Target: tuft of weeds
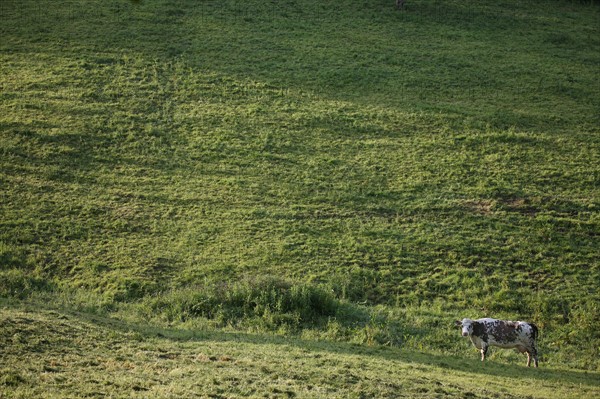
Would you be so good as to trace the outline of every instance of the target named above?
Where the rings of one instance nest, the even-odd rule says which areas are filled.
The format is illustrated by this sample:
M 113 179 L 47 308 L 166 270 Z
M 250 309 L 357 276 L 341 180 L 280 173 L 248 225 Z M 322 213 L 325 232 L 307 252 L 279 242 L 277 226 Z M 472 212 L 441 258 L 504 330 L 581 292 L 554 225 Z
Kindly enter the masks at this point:
M 168 291 L 149 296 L 131 306 L 140 319 L 162 321 L 170 325 L 197 326 L 204 324 L 214 328 L 220 328 L 290 335 L 297 335 L 308 338 L 359 343 L 369 345 L 401 345 L 404 332 L 400 321 L 384 308 L 372 308 L 351 303 L 336 296 L 333 290 L 326 285 L 287 280 L 275 277 L 253 277 L 234 282 L 207 284 Z
M 303 325 L 316 324 L 324 318 L 336 315 L 341 305 L 331 292 L 319 286 L 303 283 L 295 283 L 275 277 L 256 277 L 234 282 L 225 282 L 201 285 L 166 292 L 144 298 L 142 307 L 147 309 L 147 315 L 158 314 L 170 321 L 185 321 L 191 318 L 204 318 L 217 321 L 222 325 L 243 324 L 251 320 L 261 320 L 267 329 L 277 328 L 284 324 L 296 329 Z

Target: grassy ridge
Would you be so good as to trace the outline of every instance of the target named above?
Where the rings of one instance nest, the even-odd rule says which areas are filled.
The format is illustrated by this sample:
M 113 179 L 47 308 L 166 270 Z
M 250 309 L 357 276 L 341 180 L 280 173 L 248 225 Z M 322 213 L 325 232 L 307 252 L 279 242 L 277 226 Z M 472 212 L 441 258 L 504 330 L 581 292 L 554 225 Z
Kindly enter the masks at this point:
M 547 363 L 597 369 L 599 304 L 599 175 L 598 7 L 568 1 L 463 3 L 459 1 L 411 2 L 401 14 L 386 2 L 340 1 L 330 5 L 306 0 L 283 3 L 167 0 L 155 2 L 1 2 L 0 9 L 1 100 L 0 105 L 0 295 L 11 298 L 32 298 L 161 323 L 198 323 L 202 326 L 291 331 L 313 337 L 368 343 L 370 333 L 413 349 L 429 349 L 457 355 L 465 348 L 449 325 L 454 317 L 489 315 L 534 320 L 544 330 L 543 351 Z M 187 320 L 185 303 L 197 308 L 227 281 L 233 283 L 262 275 L 275 276 L 294 286 L 325 292 L 342 307 L 307 326 L 294 322 L 302 308 L 283 313 L 283 322 L 272 323 L 264 311 L 241 313 L 242 324 L 225 319 L 218 323 Z M 513 361 L 516 355 L 498 354 L 498 359 Z

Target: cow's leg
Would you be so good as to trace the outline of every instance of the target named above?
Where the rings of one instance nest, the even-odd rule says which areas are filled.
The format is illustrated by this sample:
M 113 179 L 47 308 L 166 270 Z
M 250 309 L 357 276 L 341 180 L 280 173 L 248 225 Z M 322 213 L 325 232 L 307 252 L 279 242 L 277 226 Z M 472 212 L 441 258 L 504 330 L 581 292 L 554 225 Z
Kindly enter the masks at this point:
M 531 354 L 533 358 L 534 362 L 534 367 L 537 368 L 538 368 L 538 357 L 537 348 L 534 346 L 532 351 Z
M 485 361 L 485 357 L 489 346 L 483 345 L 480 351 L 481 353 L 481 361 L 483 362 Z
M 537 350 L 534 346 L 533 349 L 529 350 L 528 349 L 526 353 L 527 355 L 527 367 L 530 367 L 532 357 L 534 361 L 534 367 L 538 368 L 538 357 Z

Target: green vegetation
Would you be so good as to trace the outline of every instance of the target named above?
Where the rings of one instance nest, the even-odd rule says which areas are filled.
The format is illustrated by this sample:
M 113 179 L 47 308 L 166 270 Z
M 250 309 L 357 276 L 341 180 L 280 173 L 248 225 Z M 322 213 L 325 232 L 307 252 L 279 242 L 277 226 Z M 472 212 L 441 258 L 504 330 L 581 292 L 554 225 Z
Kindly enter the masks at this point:
M 82 391 L 88 396 L 187 396 L 205 386 L 204 396 L 386 397 L 403 390 L 408 397 L 585 396 L 598 389 L 600 296 L 600 84 L 600 8 L 595 1 L 410 1 L 400 13 L 389 0 L 320 2 L 312 0 L 281 2 L 213 0 L 101 1 L 6 1 L 0 2 L 0 288 L 2 320 L 0 331 L 0 397 L 57 396 L 78 396 L 80 375 L 94 375 Z M 483 372 L 476 353 L 451 325 L 456 318 L 485 316 L 534 321 L 541 329 L 542 370 L 523 371 L 524 357 L 508 351 L 494 350 Z M 181 354 L 169 359 L 154 387 L 142 384 L 162 351 Z M 112 386 L 102 370 L 115 373 L 133 369 L 131 379 Z M 204 361 L 195 358 L 201 345 L 207 345 Z M 238 384 L 227 384 L 222 378 L 237 378 Z M 31 364 L 17 364 L 25 356 Z
M 542 368 L 528 369 L 522 365 L 509 365 L 491 362 L 482 367 L 475 361 L 445 355 L 381 346 L 370 346 L 240 333 L 232 333 L 192 329 L 152 328 L 87 314 L 2 306 L 0 310 L 0 343 L 4 344 L 0 369 L 0 393 L 19 398 L 41 397 L 45 398 L 118 397 L 145 398 L 199 397 L 207 398 L 258 397 L 283 398 L 295 397 L 328 398 L 336 397 L 349 398 L 395 398 L 399 397 L 420 398 L 456 397 L 461 398 L 504 398 L 593 397 L 600 387 L 593 374 L 572 370 Z

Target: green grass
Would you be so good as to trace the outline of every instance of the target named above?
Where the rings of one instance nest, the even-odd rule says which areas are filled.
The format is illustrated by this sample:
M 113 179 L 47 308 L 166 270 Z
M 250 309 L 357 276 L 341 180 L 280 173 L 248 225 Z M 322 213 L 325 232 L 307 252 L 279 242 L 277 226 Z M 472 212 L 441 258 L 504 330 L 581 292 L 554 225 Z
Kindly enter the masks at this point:
M 165 329 L 122 322 L 86 314 L 8 306 L 4 303 L 0 310 L 0 342 L 5 349 L 0 355 L 3 361 L 0 388 L 10 398 L 44 397 L 48 398 L 113 397 L 204 397 L 227 398 L 233 397 L 388 398 L 408 397 L 413 398 L 459 397 L 464 398 L 543 398 L 552 397 L 575 398 L 595 395 L 600 388 L 596 374 L 560 368 L 527 369 L 522 365 L 508 366 L 491 362 L 482 367 L 477 359 L 457 359 L 451 356 L 403 349 L 278 337 L 251 334 L 203 331 L 186 329 Z
M 384 345 L 390 369 L 395 356 L 417 356 L 425 374 L 442 358 L 478 396 L 520 395 L 497 378 L 495 388 L 483 394 L 465 380 L 480 372 L 476 354 L 451 326 L 456 318 L 489 316 L 534 321 L 541 329 L 542 369 L 536 381 L 593 379 L 599 370 L 600 192 L 600 75 L 600 12 L 597 2 L 565 1 L 411 1 L 401 13 L 388 1 L 287 2 L 166 0 L 133 2 L 111 1 L 1 1 L 0 11 L 0 297 L 6 298 L 5 318 L 16 319 L 20 300 L 39 309 L 33 313 L 51 324 L 45 311 L 139 324 L 141 339 L 167 346 L 179 344 L 146 334 L 147 328 L 162 328 L 162 335 L 199 329 L 216 343 L 234 333 L 257 333 L 251 349 L 271 357 L 278 347 L 300 340 L 309 354 L 321 347 L 344 348 L 344 356 L 380 361 L 371 345 Z M 500 350 L 492 352 L 489 380 L 516 369 L 509 377 L 517 381 L 523 357 Z M 7 357 L 10 372 L 3 383 L 17 397 L 34 388 L 33 378 Z M 430 386 L 422 397 L 435 396 L 433 383 L 402 383 L 407 390 Z M 255 395 L 284 396 L 258 381 Z M 328 396 L 295 390 L 297 396 Z M 244 392 L 213 392 L 228 398 Z M 106 394 L 127 395 L 114 386 Z M 135 340 L 123 349 L 135 353 Z M 66 378 L 77 379 L 75 367 Z M 56 341 L 57 352 L 68 348 Z

